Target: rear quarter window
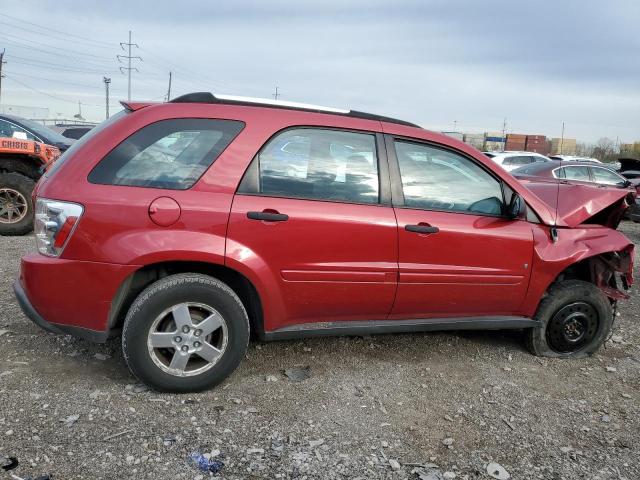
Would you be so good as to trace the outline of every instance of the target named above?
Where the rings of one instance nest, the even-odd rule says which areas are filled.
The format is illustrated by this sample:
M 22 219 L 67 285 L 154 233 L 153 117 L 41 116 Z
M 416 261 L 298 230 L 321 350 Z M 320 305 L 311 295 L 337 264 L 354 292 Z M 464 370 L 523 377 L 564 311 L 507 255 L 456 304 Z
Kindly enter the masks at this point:
M 198 119 L 170 119 L 160 121 L 149 125 L 136 132 L 122 142 L 103 158 L 90 173 L 88 179 L 90 183 L 183 190 L 190 188 L 213 163 L 244 127 L 244 122 L 228 120 Z

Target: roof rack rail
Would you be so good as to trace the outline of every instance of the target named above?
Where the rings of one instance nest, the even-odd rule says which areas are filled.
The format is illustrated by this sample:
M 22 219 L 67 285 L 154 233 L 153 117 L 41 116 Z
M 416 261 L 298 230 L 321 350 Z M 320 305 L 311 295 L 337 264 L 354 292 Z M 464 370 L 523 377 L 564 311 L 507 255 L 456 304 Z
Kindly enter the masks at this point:
M 215 95 L 209 92 L 194 92 L 171 99 L 169 103 L 200 103 L 223 104 L 230 104 L 252 106 L 259 106 L 273 108 L 293 109 L 318 113 L 325 113 L 341 115 L 356 118 L 380 121 L 414 127 L 421 128 L 416 124 L 402 120 L 359 111 L 334 108 L 295 102 L 248 97 L 225 95 Z

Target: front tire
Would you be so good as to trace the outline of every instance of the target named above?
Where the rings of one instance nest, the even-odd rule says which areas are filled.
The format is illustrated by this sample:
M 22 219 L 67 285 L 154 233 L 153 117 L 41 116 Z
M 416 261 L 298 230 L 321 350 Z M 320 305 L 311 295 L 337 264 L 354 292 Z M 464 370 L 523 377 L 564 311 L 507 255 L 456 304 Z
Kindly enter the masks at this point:
M 613 321 L 612 305 L 608 298 L 601 290 L 591 283 L 579 280 L 567 280 L 553 285 L 549 290 L 546 297 L 540 302 L 535 318 L 541 321 L 543 326 L 531 329 L 527 333 L 527 346 L 532 353 L 538 356 L 562 358 L 583 358 L 596 352 L 605 341 L 612 327 Z
M 147 287 L 135 300 L 126 317 L 122 334 L 122 345 L 124 357 L 132 373 L 144 383 L 159 391 L 180 393 L 201 391 L 217 385 L 232 373 L 245 355 L 249 338 L 249 321 L 245 308 L 236 294 L 224 283 L 207 275 L 186 273 L 168 276 Z
M 12 172 L 0 173 L 0 235 L 6 236 L 13 235 L 23 235 L 33 231 L 34 210 L 31 196 L 35 183 L 32 179 L 21 174 Z

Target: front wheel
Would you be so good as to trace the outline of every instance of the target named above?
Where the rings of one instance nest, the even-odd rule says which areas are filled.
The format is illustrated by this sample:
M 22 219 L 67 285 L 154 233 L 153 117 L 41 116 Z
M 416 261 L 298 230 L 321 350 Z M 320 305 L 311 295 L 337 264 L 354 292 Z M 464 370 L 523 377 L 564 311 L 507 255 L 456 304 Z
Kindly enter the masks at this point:
M 147 287 L 133 303 L 126 317 L 122 334 L 123 353 L 128 366 L 136 377 L 156 390 L 170 392 L 196 392 L 215 386 L 233 372 L 243 358 L 247 348 L 249 336 L 249 322 L 245 308 L 235 293 L 224 283 L 214 278 L 199 274 L 179 274 L 166 277 Z
M 608 298 L 599 288 L 588 282 L 577 280 L 567 280 L 553 285 L 548 292 L 546 297 L 541 301 L 535 319 L 542 321 L 542 326 L 531 329 L 527 332 L 527 345 L 531 352 L 539 356 L 551 357 L 580 358 L 588 356 L 596 352 L 605 341 L 612 327 L 613 319 L 612 305 Z

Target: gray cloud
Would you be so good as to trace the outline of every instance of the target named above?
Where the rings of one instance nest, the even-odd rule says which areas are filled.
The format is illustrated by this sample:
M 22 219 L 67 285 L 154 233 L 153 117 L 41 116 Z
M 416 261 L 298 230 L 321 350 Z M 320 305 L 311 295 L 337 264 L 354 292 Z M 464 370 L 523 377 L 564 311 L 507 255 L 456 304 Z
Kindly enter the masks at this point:
M 54 3 L 42 1 L 20 3 L 6 13 L 23 20 L 50 25 L 63 33 L 41 31 L 38 27 L 0 16 L 0 47 L 5 46 L 9 53 L 3 103 L 49 106 L 52 112 L 75 113 L 74 101 L 81 100 L 89 118 L 102 118 L 102 73 L 112 75 L 114 96 L 121 99 L 126 93 L 126 80 L 119 72 L 115 57 L 130 28 L 134 31 L 134 39 L 142 48 L 135 53 L 145 58 L 134 77 L 133 89 L 135 98 L 158 99 L 165 93 L 168 69 L 174 72 L 173 94 L 204 90 L 268 97 L 277 84 L 286 99 L 348 107 L 402 117 L 432 128 L 451 128 L 455 119 L 460 127 L 475 131 L 498 130 L 506 116 L 510 131 L 559 135 L 562 121 L 567 122 L 567 135 L 591 141 L 605 135 L 627 141 L 640 138 L 640 63 L 636 60 L 640 47 L 640 2 L 620 0 L 607 2 L 579 0 L 522 2 L 489 0 L 481 2 L 474 0 L 308 2 L 276 1 L 94 2 L 62 0 Z M 60 98 L 54 99 L 32 91 L 24 85 Z M 51 56 L 35 48 L 59 52 Z M 68 71 L 72 66 L 83 72 Z

